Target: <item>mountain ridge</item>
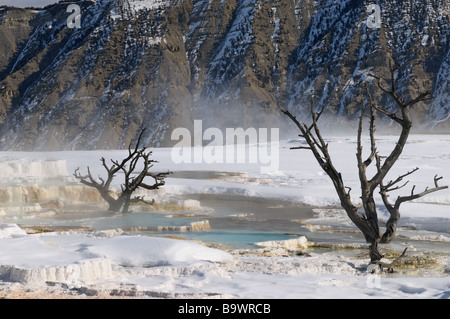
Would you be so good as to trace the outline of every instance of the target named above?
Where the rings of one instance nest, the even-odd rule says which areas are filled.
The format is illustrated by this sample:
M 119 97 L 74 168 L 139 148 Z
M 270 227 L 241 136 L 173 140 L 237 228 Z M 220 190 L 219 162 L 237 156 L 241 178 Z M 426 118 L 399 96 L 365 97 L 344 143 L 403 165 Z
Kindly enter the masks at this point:
M 219 1 L 197 0 L 100 0 L 75 2 L 80 8 L 81 28 L 69 28 L 67 21 L 72 12 L 67 12 L 68 2 L 62 2 L 39 9 L 22 9 L 3 7 L 0 11 L 0 74 L 0 114 L 1 150 L 117 149 L 127 147 L 129 142 L 142 128 L 146 128 L 145 143 L 152 146 L 172 146 L 171 133 L 177 126 L 192 129 L 194 119 L 202 119 L 205 127 L 285 127 L 280 109 L 285 108 L 307 120 L 309 115 L 310 99 L 314 95 L 317 107 L 325 106 L 331 125 L 357 116 L 364 93 L 360 84 L 369 81 L 371 72 L 388 79 L 389 65 L 398 64 L 397 83 L 405 99 L 427 90 L 432 92 L 434 100 L 414 107 L 415 121 L 419 127 L 437 127 L 443 132 L 450 127 L 450 102 L 449 5 L 443 1 L 431 0 L 415 3 L 392 0 L 377 1 L 381 22 L 379 27 L 373 29 L 367 24 L 373 13 L 367 10 L 372 1 L 290 0 L 265 1 L 261 0 L 225 0 Z M 375 89 L 373 95 L 377 102 L 386 107 L 393 106 L 388 98 Z

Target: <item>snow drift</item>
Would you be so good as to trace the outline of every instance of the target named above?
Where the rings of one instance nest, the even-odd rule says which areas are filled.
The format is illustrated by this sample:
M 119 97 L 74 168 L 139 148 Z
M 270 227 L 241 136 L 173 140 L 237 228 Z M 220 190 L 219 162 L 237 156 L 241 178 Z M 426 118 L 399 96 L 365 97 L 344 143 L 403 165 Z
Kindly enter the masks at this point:
M 233 260 L 232 256 L 225 252 L 200 245 L 192 242 L 170 239 L 122 235 L 108 238 L 98 237 L 90 233 L 72 233 L 74 232 L 28 235 L 15 224 L 0 224 L 0 248 L 2 252 L 0 259 L 0 278 L 29 285 L 39 285 L 54 281 L 75 284 L 87 283 L 111 277 L 113 273 L 113 266 L 131 267 L 184 266 L 200 262 L 228 262 Z

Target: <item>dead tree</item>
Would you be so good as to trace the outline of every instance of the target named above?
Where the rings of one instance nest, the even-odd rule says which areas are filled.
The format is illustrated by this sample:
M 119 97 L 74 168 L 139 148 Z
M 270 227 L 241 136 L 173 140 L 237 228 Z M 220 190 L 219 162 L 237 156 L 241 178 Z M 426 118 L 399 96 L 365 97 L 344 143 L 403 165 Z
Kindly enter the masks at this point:
M 127 213 L 131 203 L 143 202 L 147 204 L 153 204 L 155 201 L 149 202 L 144 200 L 144 196 L 136 196 L 132 198 L 132 194 L 139 188 L 151 190 L 158 189 L 165 184 L 164 178 L 171 172 L 159 173 L 156 174 L 149 171 L 157 161 L 150 159 L 152 152 L 147 150 L 146 147 L 139 148 L 145 128 L 139 135 L 133 150 L 131 141 L 128 148 L 128 156 L 121 161 L 111 159 L 112 165 L 109 167 L 104 157 L 101 158 L 102 165 L 108 173 L 106 179 L 99 176 L 97 180 L 93 177 L 89 167 L 87 167 L 87 175 L 81 175 L 78 167 L 75 171 L 73 175 L 83 184 L 97 189 L 102 197 L 109 205 L 109 211 Z M 111 185 L 117 173 L 122 172 L 124 176 L 124 181 L 121 185 L 121 192 L 118 194 L 111 190 Z M 149 184 L 144 182 L 145 177 L 150 177 L 154 182 Z M 139 172 L 136 172 L 139 164 Z
M 293 147 L 292 149 L 306 149 L 310 150 L 321 167 L 331 179 L 342 206 L 351 220 L 362 232 L 366 241 L 370 244 L 369 248 L 371 264 L 386 265 L 380 261 L 384 257 L 378 250 L 378 243 L 389 243 L 395 235 L 398 221 L 400 217 L 399 209 L 401 204 L 440 190 L 448 188 L 448 186 L 439 186 L 438 182 L 442 177 L 434 176 L 434 187 L 428 188 L 421 192 L 417 193 L 414 185 L 408 196 L 399 196 L 394 203 L 389 202 L 388 192 L 400 189 L 406 186 L 408 182 L 400 184 L 404 178 L 414 173 L 417 169 L 408 172 L 394 180 L 385 183 L 384 179 L 399 158 L 407 142 L 412 125 L 410 114 L 410 107 L 418 103 L 429 99 L 430 93 L 426 91 L 410 101 L 406 102 L 396 93 L 395 75 L 396 68 L 391 68 L 390 89 L 385 88 L 380 78 L 373 76 L 377 80 L 378 88 L 392 98 L 398 108 L 398 112 L 392 112 L 382 107 L 376 106 L 366 85 L 367 102 L 362 101 L 362 108 L 359 120 L 357 136 L 357 166 L 361 189 L 361 198 L 364 214 L 359 213 L 359 207 L 353 203 L 350 194 L 351 188 L 345 185 L 340 172 L 334 166 L 328 148 L 328 144 L 323 137 L 319 128 L 318 121 L 324 110 L 324 106 L 319 112 L 315 111 L 313 99 L 311 101 L 312 124 L 308 125 L 301 123 L 288 110 L 281 110 L 286 115 L 294 122 L 302 134 L 298 135 L 305 140 L 308 146 Z M 388 156 L 382 156 L 378 153 L 375 138 L 375 119 L 377 111 L 400 125 L 401 132 L 394 148 Z M 384 205 L 390 214 L 384 234 L 380 232 L 376 205 L 374 195 L 378 188 Z M 363 158 L 362 136 L 363 124 L 366 113 L 367 103 L 369 107 L 369 131 L 371 150 L 367 158 Z M 376 171 L 373 176 L 368 177 L 367 168 L 371 165 L 375 165 Z

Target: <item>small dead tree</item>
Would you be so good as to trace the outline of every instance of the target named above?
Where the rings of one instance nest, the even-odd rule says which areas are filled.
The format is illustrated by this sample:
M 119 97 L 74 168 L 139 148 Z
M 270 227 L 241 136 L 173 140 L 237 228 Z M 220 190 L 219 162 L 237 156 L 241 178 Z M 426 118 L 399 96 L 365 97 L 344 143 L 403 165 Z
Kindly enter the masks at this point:
M 394 203 L 390 202 L 388 193 L 405 187 L 409 182 L 401 183 L 404 178 L 419 170 L 417 168 L 402 175 L 395 179 L 385 183 L 384 179 L 399 158 L 407 142 L 412 125 L 410 114 L 410 107 L 418 103 L 429 99 L 430 93 L 424 92 L 406 103 L 396 92 L 395 75 L 396 68 L 391 68 L 390 89 L 385 88 L 379 77 L 373 76 L 377 81 L 378 88 L 391 97 L 395 102 L 398 108 L 398 112 L 391 112 L 384 108 L 375 105 L 367 85 L 366 88 L 368 102 L 362 102 L 362 108 L 359 120 L 357 136 L 357 166 L 361 189 L 361 198 L 364 215 L 358 212 L 361 206 L 355 205 L 352 201 L 350 194 L 351 188 L 344 185 L 341 174 L 335 167 L 328 149 L 328 144 L 323 137 L 319 128 L 318 121 L 324 110 L 324 106 L 319 112 L 315 111 L 313 99 L 311 101 L 312 124 L 308 125 L 301 123 L 288 110 L 281 110 L 286 115 L 294 122 L 302 134 L 298 135 L 305 140 L 308 146 L 293 147 L 292 149 L 306 149 L 310 150 L 321 167 L 331 179 L 342 206 L 351 220 L 362 232 L 366 240 L 370 244 L 369 248 L 371 263 L 390 269 L 393 264 L 386 264 L 380 261 L 384 257 L 378 250 L 378 243 L 388 243 L 394 238 L 400 214 L 399 208 L 402 203 L 416 199 L 433 192 L 448 188 L 448 186 L 439 186 L 438 182 L 442 177 L 434 176 L 434 187 L 428 188 L 421 192 L 417 193 L 414 185 L 409 195 L 405 196 L 399 196 Z M 382 156 L 378 153 L 375 138 L 375 117 L 377 111 L 400 125 L 401 132 L 394 148 L 388 156 Z M 384 234 L 380 233 L 374 193 L 378 188 L 382 201 L 390 215 Z M 369 106 L 369 132 L 371 149 L 370 154 L 367 158 L 363 157 L 362 137 L 363 125 L 367 106 Z M 371 164 L 376 166 L 376 173 L 368 178 L 367 169 Z M 405 254 L 405 250 L 401 256 Z
M 157 161 L 150 159 L 152 152 L 147 150 L 146 147 L 139 147 L 145 130 L 144 128 L 139 135 L 134 148 L 132 148 L 133 142 L 130 142 L 128 149 L 128 156 L 121 161 L 111 159 L 112 165 L 109 167 L 104 157 L 101 158 L 102 165 L 107 172 L 106 180 L 99 175 L 97 180 L 93 177 L 89 167 L 87 167 L 87 175 L 81 175 L 78 167 L 75 171 L 73 175 L 83 184 L 97 189 L 102 197 L 109 205 L 109 210 L 116 212 L 120 212 L 124 213 L 128 212 L 131 203 L 143 202 L 147 204 L 153 204 L 154 200 L 151 202 L 144 200 L 144 196 L 136 196 L 132 198 L 132 194 L 139 188 L 151 190 L 158 189 L 165 184 L 164 178 L 171 172 L 159 173 L 156 174 L 149 171 Z M 111 189 L 111 185 L 117 173 L 122 172 L 124 176 L 124 182 L 121 186 L 121 193 L 116 195 Z M 145 177 L 150 177 L 153 181 L 152 185 L 144 182 Z M 135 171 L 139 168 L 139 172 Z

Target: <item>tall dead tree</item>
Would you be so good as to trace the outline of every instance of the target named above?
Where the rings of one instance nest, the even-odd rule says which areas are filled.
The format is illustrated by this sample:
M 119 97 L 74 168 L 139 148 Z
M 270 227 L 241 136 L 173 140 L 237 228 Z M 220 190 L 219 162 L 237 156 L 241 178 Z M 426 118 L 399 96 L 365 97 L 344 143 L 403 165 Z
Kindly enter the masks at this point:
M 143 202 L 149 204 L 154 204 L 145 200 L 143 196 L 136 196 L 132 198 L 132 194 L 139 188 L 151 190 L 157 189 L 165 184 L 164 178 L 171 172 L 154 174 L 149 171 L 157 161 L 150 159 L 152 152 L 148 151 L 146 147 L 139 147 L 145 130 L 144 128 L 139 135 L 134 148 L 132 148 L 133 142 L 130 142 L 128 149 L 128 156 L 121 161 L 111 159 L 112 166 L 108 166 L 105 158 L 101 158 L 102 165 L 108 173 L 106 179 L 99 176 L 97 180 L 93 177 L 89 167 L 87 167 L 87 175 L 81 175 L 78 167 L 75 171 L 73 175 L 83 184 L 97 189 L 102 197 L 109 205 L 109 210 L 116 212 L 120 212 L 124 213 L 128 212 L 131 203 Z M 121 192 L 118 194 L 111 190 L 111 185 L 118 172 L 123 172 L 124 181 L 121 185 Z M 143 181 L 147 177 L 151 178 L 154 182 L 149 184 Z
M 389 202 L 388 192 L 400 189 L 406 186 L 408 182 L 400 184 L 404 178 L 415 172 L 417 168 L 402 175 L 396 179 L 385 183 L 384 179 L 399 158 L 407 142 L 412 125 L 410 114 L 410 107 L 418 103 L 429 99 L 430 93 L 424 92 L 406 103 L 396 92 L 395 75 L 396 68 L 391 68 L 390 88 L 386 88 L 379 77 L 373 76 L 377 82 L 378 88 L 393 99 L 398 109 L 395 113 L 385 108 L 375 105 L 368 87 L 366 85 L 367 102 L 362 101 L 362 105 L 357 134 L 357 167 L 361 189 L 361 198 L 364 214 L 359 213 L 359 207 L 353 203 L 350 194 L 351 188 L 345 186 L 340 172 L 335 168 L 328 148 L 328 144 L 322 136 L 318 123 L 320 117 L 324 110 L 324 106 L 319 112 L 315 111 L 313 99 L 311 101 L 312 124 L 307 125 L 299 122 L 296 117 L 286 110 L 281 111 L 294 122 L 302 134 L 298 135 L 305 140 L 308 146 L 293 147 L 292 149 L 306 149 L 310 150 L 321 167 L 331 179 L 342 206 L 351 220 L 362 232 L 366 240 L 370 244 L 369 248 L 371 263 L 386 266 L 381 261 L 383 256 L 378 249 L 378 243 L 388 243 L 394 238 L 400 214 L 399 208 L 402 203 L 416 199 L 433 192 L 448 188 L 448 186 L 439 186 L 438 182 L 442 177 L 434 176 L 434 187 L 428 188 L 421 192 L 417 193 L 414 185 L 409 195 L 405 196 L 399 196 L 394 203 Z M 401 129 L 400 135 L 391 153 L 387 156 L 381 156 L 377 150 L 375 135 L 375 118 L 377 112 L 389 118 L 398 124 Z M 381 234 L 379 225 L 374 193 L 378 189 L 384 204 L 390 215 L 384 234 Z M 365 116 L 369 116 L 369 132 L 371 149 L 367 159 L 363 157 L 362 137 L 363 125 Z M 367 168 L 372 164 L 377 168 L 373 176 L 368 177 Z M 367 105 L 370 112 L 366 115 Z

